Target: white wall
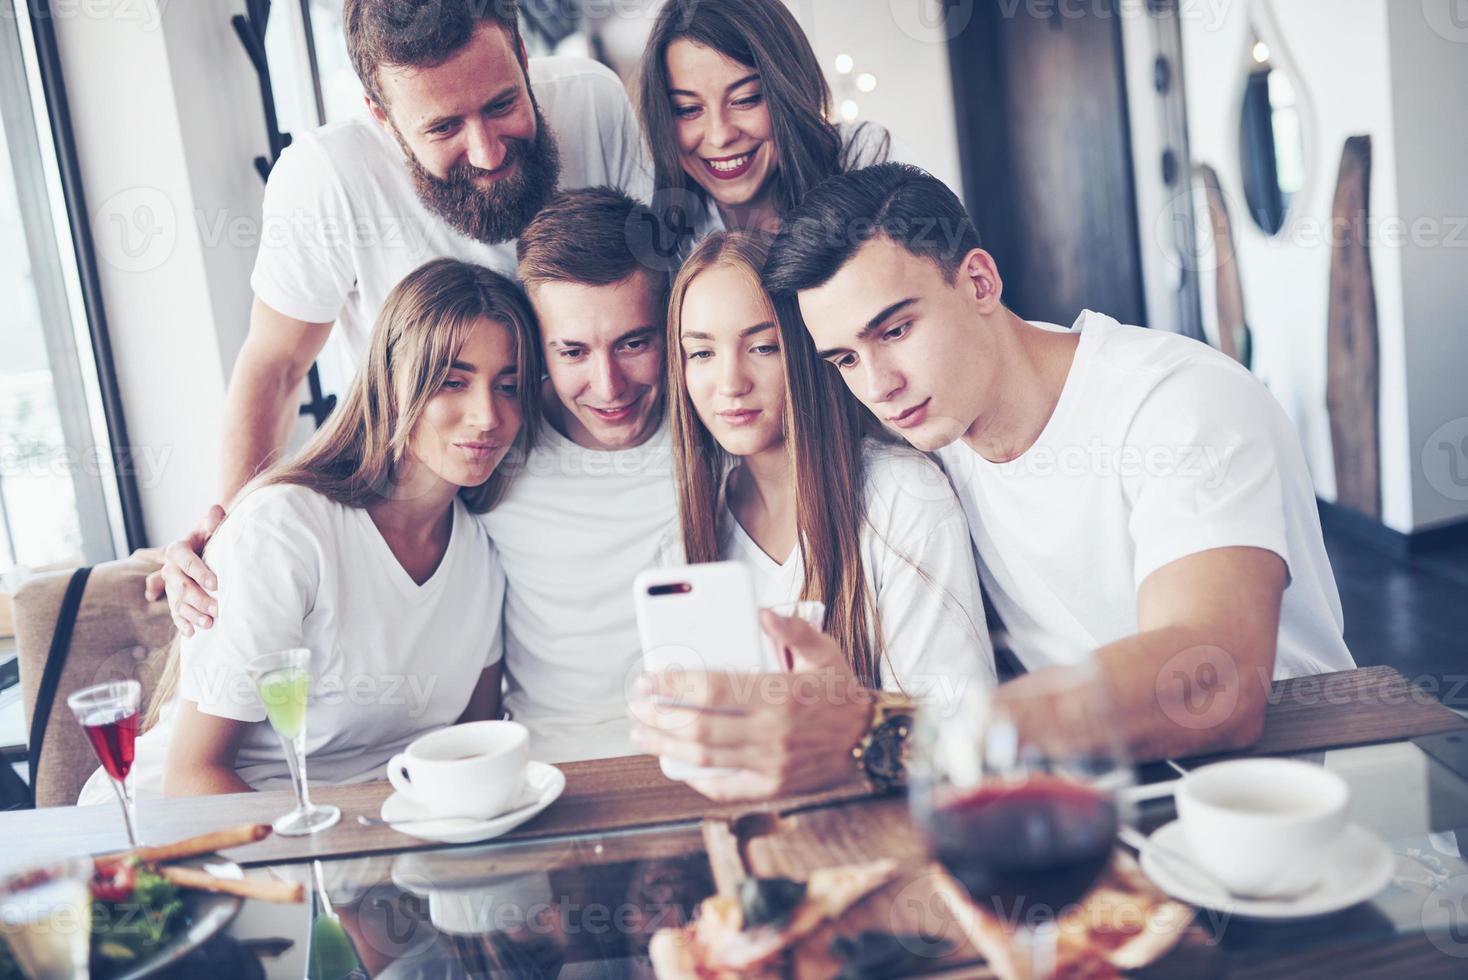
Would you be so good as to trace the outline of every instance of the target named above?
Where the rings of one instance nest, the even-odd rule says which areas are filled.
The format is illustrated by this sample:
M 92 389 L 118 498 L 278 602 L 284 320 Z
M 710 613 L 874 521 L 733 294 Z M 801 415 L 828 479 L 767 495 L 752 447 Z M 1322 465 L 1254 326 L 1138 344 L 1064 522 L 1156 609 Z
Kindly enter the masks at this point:
M 1160 157 L 1168 145 L 1166 129 L 1154 85 L 1154 65 L 1158 52 L 1153 18 L 1145 16 L 1128 16 L 1121 19 L 1122 44 L 1138 222 L 1138 242 L 1148 327 L 1176 330 L 1177 293 L 1183 266 L 1171 237 L 1171 226 L 1165 223 L 1174 189 L 1165 185 L 1160 172 Z
M 943 3 L 917 0 L 785 0 L 808 36 L 831 85 L 837 107 L 844 98 L 856 99 L 861 110 L 858 120 L 872 120 L 886 127 L 911 158 L 963 196 L 945 24 L 937 15 Z M 877 76 L 877 89 L 867 94 L 853 89 L 855 77 L 865 71 Z M 850 78 L 843 80 L 833 68 L 837 54 L 850 54 L 855 64 Z
M 215 241 L 203 228 L 223 213 L 257 214 L 260 188 L 248 161 L 265 148 L 255 97 L 245 98 L 250 69 L 228 23 L 238 4 L 225 0 L 191 0 L 187 3 L 129 2 L 69 5 L 55 14 L 56 30 L 98 260 L 101 286 L 129 436 L 140 464 L 137 475 L 147 531 L 153 543 L 169 541 L 195 522 L 214 495 L 226 368 L 242 339 L 248 313 L 248 258 L 254 250 Z
M 1414 526 L 1422 528 L 1468 516 L 1468 383 L 1468 195 L 1468 121 L 1463 104 L 1468 95 L 1468 9 L 1454 0 L 1428 0 L 1424 3 L 1388 2 L 1388 35 L 1392 73 L 1393 110 L 1398 144 L 1398 197 L 1407 235 L 1400 249 L 1403 283 L 1406 373 L 1411 382 L 1408 390 L 1409 464 L 1413 474 L 1412 510 Z
M 1223 6 L 1217 19 L 1182 19 L 1189 131 L 1193 159 L 1216 168 L 1231 212 L 1248 322 L 1254 339 L 1254 367 L 1296 424 L 1321 498 L 1335 498 L 1334 468 L 1325 400 L 1331 207 L 1344 140 L 1363 133 L 1374 139 L 1370 214 L 1378 228 L 1399 220 L 1405 214 L 1399 202 L 1399 156 L 1438 155 L 1440 145 L 1415 132 L 1410 140 L 1399 137 L 1394 110 L 1393 65 L 1388 49 L 1388 6 L 1422 7 L 1394 0 L 1256 0 Z M 1270 239 L 1253 224 L 1244 206 L 1238 140 L 1242 88 L 1249 57 L 1251 17 L 1269 42 L 1275 63 L 1288 63 L 1306 106 L 1308 179 L 1280 235 Z M 1380 338 L 1380 446 L 1384 523 L 1402 532 L 1414 530 L 1414 464 L 1408 421 L 1408 374 L 1403 285 L 1403 250 L 1390 236 L 1374 236 L 1371 245 Z M 1413 376 L 1413 391 L 1435 381 Z M 1214 318 L 1210 303 L 1204 299 L 1205 324 Z M 1444 88 L 1435 99 L 1440 109 L 1447 92 Z

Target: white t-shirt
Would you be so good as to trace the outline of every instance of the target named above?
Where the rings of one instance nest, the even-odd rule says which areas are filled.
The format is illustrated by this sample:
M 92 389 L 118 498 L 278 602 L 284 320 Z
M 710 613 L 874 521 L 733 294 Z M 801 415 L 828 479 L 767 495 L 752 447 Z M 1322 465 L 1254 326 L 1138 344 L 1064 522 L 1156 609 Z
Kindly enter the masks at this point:
M 908 147 L 891 138 L 888 130 L 876 123 L 849 124 L 844 122 L 837 125 L 842 144 L 842 158 L 845 171 L 857 170 L 880 163 L 893 162 L 909 163 L 920 166 Z M 695 244 L 714 231 L 726 230 L 723 218 L 715 202 L 706 194 L 702 194 L 700 207 L 690 216 L 694 230 L 690 243 Z
M 1121 325 L 1109 317 L 1086 310 L 1074 325 L 1081 337 L 1055 411 L 1034 445 L 1013 462 L 993 464 L 959 440 L 938 452 L 968 516 L 985 588 L 1008 632 L 1015 654 L 1029 668 L 1073 662 L 1095 648 L 1137 633 L 1136 593 L 1153 571 L 1186 556 L 1223 547 L 1247 546 L 1270 550 L 1285 560 L 1290 578 L 1282 602 L 1275 679 L 1355 667 L 1343 640 L 1343 613 L 1322 537 L 1312 484 L 1296 434 L 1268 390 L 1237 363 L 1203 344 L 1171 333 Z
M 633 754 L 626 704 L 641 653 L 632 594 L 634 576 L 653 564 L 658 543 L 675 515 L 672 450 L 666 422 L 641 446 L 611 452 L 578 446 L 547 422 L 542 425 L 535 447 L 498 506 L 479 518 L 495 543 L 509 582 L 505 606 L 507 708 L 530 731 L 532 757 L 552 763 Z
M 208 546 L 205 558 L 217 575 L 219 612 L 215 626 L 183 640 L 178 697 L 197 703 L 200 712 L 249 723 L 236 760 L 236 772 L 255 789 L 290 787 L 286 758 L 244 667 L 256 653 L 303 646 L 313 650 L 312 686 L 306 722 L 309 779 L 324 784 L 384 779 L 387 760 L 420 735 L 453 723 L 464 712 L 480 674 L 502 658 L 501 613 L 505 591 L 504 575 L 484 528 L 456 498 L 450 541 L 440 565 L 423 585 L 416 584 L 393 554 L 366 510 L 341 505 L 298 485 L 273 485 L 250 492 L 235 508 Z M 165 719 L 139 739 L 134 772 L 139 795 L 161 795 L 163 764 L 176 706 L 172 704 Z M 111 792 L 99 770 L 81 796 L 81 803 L 104 801 Z
M 462 235 L 420 202 L 399 144 L 371 119 L 353 118 L 299 134 L 273 167 L 265 192 L 261 243 L 250 285 L 258 298 L 280 314 L 308 322 L 337 322 L 354 366 L 363 359 L 375 318 L 391 288 L 415 268 L 434 258 L 455 257 L 515 277 L 517 243 L 486 244 Z M 560 188 L 611 185 L 644 202 L 651 196 L 651 176 L 639 130 L 622 83 L 608 68 L 584 58 L 531 58 L 528 77 L 544 117 L 557 138 L 561 157 Z
M 869 443 L 864 448 L 864 498 L 866 517 L 859 538 L 868 595 L 874 597 L 882 634 L 881 686 L 888 690 L 901 690 L 916 697 L 950 695 L 954 683 L 974 676 L 989 688 L 996 683 L 994 659 L 964 514 L 942 469 L 915 450 Z M 767 607 L 799 600 L 804 577 L 803 559 L 798 546 L 781 562 L 771 557 L 749 535 L 726 506 L 720 529 L 724 559 L 744 562 L 753 573 L 758 606 Z M 659 562 L 666 565 L 684 560 L 676 527 L 665 539 Z

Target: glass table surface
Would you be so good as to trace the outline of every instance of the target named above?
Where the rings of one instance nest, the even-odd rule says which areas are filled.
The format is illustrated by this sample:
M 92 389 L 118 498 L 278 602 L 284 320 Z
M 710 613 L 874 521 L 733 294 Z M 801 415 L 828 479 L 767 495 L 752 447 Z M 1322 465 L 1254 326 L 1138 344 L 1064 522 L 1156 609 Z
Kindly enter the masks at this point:
M 229 933 L 256 951 L 267 977 L 338 976 L 349 972 L 352 957 L 311 964 L 313 922 L 326 915 L 322 886 L 355 953 L 362 974 L 382 978 L 425 977 L 605 978 L 654 976 L 645 951 L 655 929 L 687 923 L 699 901 L 715 892 L 714 877 L 697 822 L 530 841 L 498 842 L 321 861 L 319 882 L 306 906 L 268 907 L 249 902 Z M 1343 955 L 1345 950 L 1414 938 L 1468 974 L 1468 741 L 1468 735 L 1448 735 L 1295 756 L 1334 769 L 1352 786 L 1350 818 L 1388 843 L 1397 864 L 1392 883 L 1373 900 L 1322 918 L 1290 922 L 1251 921 L 1204 908 L 1197 918 L 1209 939 L 1189 963 L 1170 969 L 1167 957 L 1146 975 L 1197 975 L 1200 952 L 1214 975 L 1250 975 L 1255 965 L 1304 954 Z M 1175 817 L 1170 797 L 1139 805 L 1136 823 L 1149 832 Z M 264 869 L 270 874 L 312 882 L 311 865 L 291 864 Z M 315 928 L 317 960 L 332 960 L 331 923 Z M 1165 766 L 1146 767 L 1144 780 L 1166 778 Z

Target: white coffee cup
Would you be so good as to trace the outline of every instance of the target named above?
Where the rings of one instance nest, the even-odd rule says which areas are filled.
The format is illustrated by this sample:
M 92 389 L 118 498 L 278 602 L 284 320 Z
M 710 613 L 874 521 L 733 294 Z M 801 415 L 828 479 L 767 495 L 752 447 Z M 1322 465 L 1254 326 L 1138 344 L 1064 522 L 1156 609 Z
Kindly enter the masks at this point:
M 480 721 L 448 727 L 418 738 L 388 762 L 388 778 L 395 789 L 433 813 L 448 816 L 492 817 L 507 810 L 524 786 L 529 758 L 527 730 L 518 723 L 507 721 Z
M 1315 886 L 1329 865 L 1338 839 L 1346 827 L 1349 787 L 1343 778 L 1321 766 L 1284 759 L 1242 759 L 1202 767 L 1188 773 L 1179 783 L 1174 798 L 1192 858 L 1208 873 L 1240 897 L 1265 899 L 1295 897 Z

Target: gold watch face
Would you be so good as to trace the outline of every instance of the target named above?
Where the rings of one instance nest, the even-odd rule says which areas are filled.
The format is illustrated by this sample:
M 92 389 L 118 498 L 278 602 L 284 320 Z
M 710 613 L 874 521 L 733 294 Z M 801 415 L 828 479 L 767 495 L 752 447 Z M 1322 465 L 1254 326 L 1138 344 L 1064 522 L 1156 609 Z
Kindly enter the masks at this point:
M 905 774 L 904 755 L 907 736 L 911 726 L 911 719 L 903 714 L 883 721 L 873 732 L 863 758 L 864 767 L 870 779 L 880 786 L 902 781 Z

